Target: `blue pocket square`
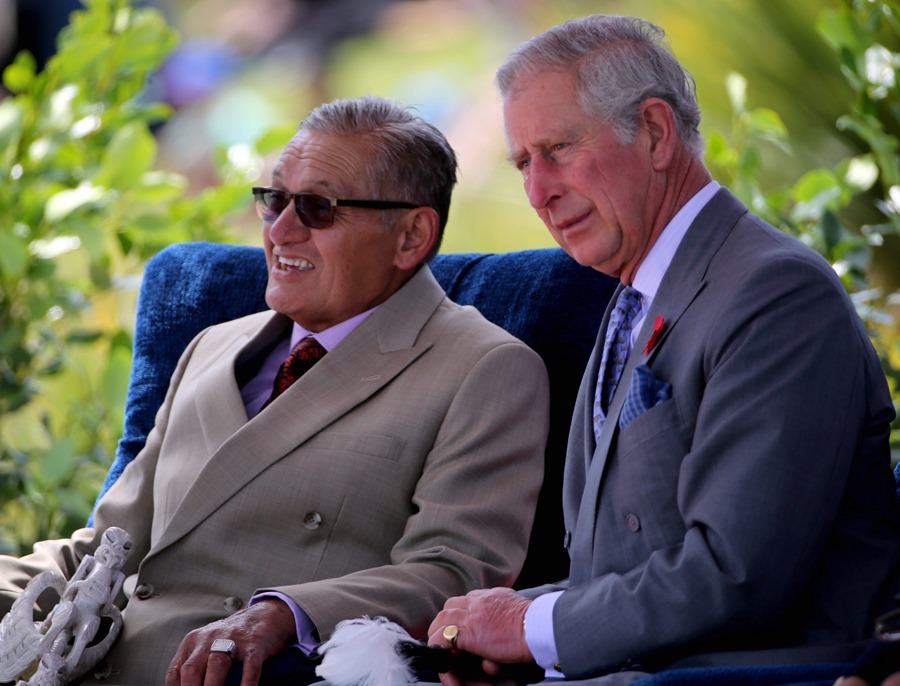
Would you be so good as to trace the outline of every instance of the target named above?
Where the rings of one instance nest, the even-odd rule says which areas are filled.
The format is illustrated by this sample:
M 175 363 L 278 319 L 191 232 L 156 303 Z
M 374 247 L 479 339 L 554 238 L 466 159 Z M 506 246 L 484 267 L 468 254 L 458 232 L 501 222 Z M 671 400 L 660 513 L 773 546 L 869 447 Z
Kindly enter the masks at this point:
M 645 363 L 634 368 L 628 393 L 618 420 L 619 428 L 623 429 L 630 423 L 657 404 L 671 398 L 671 385 L 655 377 L 650 369 Z

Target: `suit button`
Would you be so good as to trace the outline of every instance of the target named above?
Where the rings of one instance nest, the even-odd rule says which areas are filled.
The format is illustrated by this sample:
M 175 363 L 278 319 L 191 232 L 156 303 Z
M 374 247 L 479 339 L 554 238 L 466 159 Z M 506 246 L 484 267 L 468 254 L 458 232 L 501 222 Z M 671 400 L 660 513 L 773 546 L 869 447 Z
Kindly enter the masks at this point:
M 112 675 L 112 667 L 105 661 L 100 661 L 95 667 L 93 673 L 94 678 L 99 681 L 105 681 Z
M 571 531 L 567 530 L 564 535 L 564 539 L 563 544 L 564 548 L 568 549 L 571 543 L 572 535 Z
M 319 528 L 322 522 L 322 516 L 317 512 L 313 511 L 306 514 L 303 519 L 303 526 L 308 529 L 313 530 Z
M 152 584 L 144 584 L 142 583 L 137 586 L 135 590 L 135 596 L 140 600 L 144 600 L 148 599 L 153 595 L 155 590 Z
M 639 518 L 634 514 L 628 514 L 626 517 L 626 525 L 629 530 L 633 532 L 637 532 L 641 527 L 641 523 Z
M 241 609 L 243 605 L 243 601 L 237 597 L 229 597 L 225 599 L 223 606 L 225 610 L 230 613 L 233 613 Z

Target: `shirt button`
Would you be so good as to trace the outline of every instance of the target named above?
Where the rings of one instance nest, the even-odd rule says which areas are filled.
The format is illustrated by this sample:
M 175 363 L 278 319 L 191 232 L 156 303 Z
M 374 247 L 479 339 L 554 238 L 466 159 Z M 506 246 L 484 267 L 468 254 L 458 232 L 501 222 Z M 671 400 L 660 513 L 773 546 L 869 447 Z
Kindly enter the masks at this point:
M 626 517 L 626 525 L 628 529 L 632 532 L 637 532 L 641 528 L 641 524 L 640 520 L 638 516 L 634 514 L 628 514 Z
M 243 602 L 240 598 L 236 597 L 229 597 L 225 599 L 223 605 L 225 610 L 230 613 L 233 613 L 239 610 L 243 607 Z
M 319 528 L 322 522 L 322 516 L 317 512 L 313 511 L 306 514 L 303 519 L 303 526 L 308 529 L 313 530 Z
M 144 600 L 148 599 L 153 595 L 155 590 L 152 584 L 144 584 L 142 583 L 137 586 L 135 590 L 135 596 L 140 600 Z

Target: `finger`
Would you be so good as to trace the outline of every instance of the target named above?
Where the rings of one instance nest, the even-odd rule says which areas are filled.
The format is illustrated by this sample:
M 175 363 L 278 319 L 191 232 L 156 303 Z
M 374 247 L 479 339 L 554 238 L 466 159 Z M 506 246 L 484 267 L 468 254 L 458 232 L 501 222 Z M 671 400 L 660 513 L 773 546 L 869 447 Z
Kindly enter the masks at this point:
M 463 609 L 467 607 L 470 600 L 468 596 L 456 596 L 448 599 L 444 605 L 444 610 Z
M 233 663 L 233 658 L 226 653 L 218 652 L 210 652 L 207 657 L 206 666 L 205 677 L 203 681 L 203 686 L 222 686 L 225 682 Z
M 244 657 L 241 686 L 257 686 L 260 682 L 262 675 L 262 666 L 265 659 L 256 651 L 251 648 Z
M 492 676 L 496 676 L 501 673 L 502 666 L 501 664 L 491 660 L 483 659 L 482 662 L 482 668 L 485 673 Z
M 428 643 L 432 645 L 438 645 L 448 647 L 452 647 L 449 640 L 444 637 L 444 630 L 449 626 L 455 626 L 460 627 L 466 616 L 465 612 L 457 610 L 445 611 L 439 613 L 429 628 L 428 634 L 429 638 Z M 457 648 L 458 646 L 458 636 L 457 638 Z
M 179 665 L 172 665 L 169 672 L 174 675 L 173 686 L 202 686 L 206 671 L 206 662 L 205 655 L 201 656 L 195 653 L 193 653 Z M 167 686 L 169 683 L 169 674 L 167 674 Z
M 835 682 L 834 686 L 870 686 L 864 680 L 859 677 L 854 676 L 852 677 L 841 677 Z

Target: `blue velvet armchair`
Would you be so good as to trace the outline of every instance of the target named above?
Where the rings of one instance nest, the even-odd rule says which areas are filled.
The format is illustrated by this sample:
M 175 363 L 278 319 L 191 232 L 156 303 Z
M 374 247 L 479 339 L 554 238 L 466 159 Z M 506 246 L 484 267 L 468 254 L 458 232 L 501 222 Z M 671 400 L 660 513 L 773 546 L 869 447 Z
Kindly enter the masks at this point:
M 537 351 L 545 362 L 551 382 L 551 427 L 545 454 L 545 477 L 526 564 L 515 586 L 522 588 L 566 577 L 569 563 L 562 542 L 564 530 L 561 505 L 562 475 L 570 419 L 580 379 L 608 301 L 618 282 L 577 264 L 559 249 L 542 249 L 501 254 L 439 254 L 430 267 L 450 297 L 458 303 L 476 306 L 488 319 L 506 329 Z M 266 262 L 261 248 L 204 243 L 171 245 L 149 261 L 139 297 L 135 329 L 133 366 L 126 406 L 124 428 L 115 459 L 98 500 L 142 448 L 181 352 L 197 332 L 210 325 L 265 309 Z M 754 686 L 782 684 L 831 684 L 844 665 L 792 665 L 773 667 L 709 668 L 671 670 L 640 680 L 640 686 L 679 686 L 687 684 Z M 898 466 L 898 494 L 900 498 L 900 470 Z

